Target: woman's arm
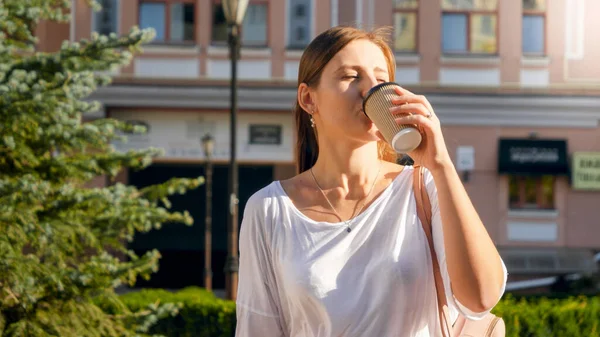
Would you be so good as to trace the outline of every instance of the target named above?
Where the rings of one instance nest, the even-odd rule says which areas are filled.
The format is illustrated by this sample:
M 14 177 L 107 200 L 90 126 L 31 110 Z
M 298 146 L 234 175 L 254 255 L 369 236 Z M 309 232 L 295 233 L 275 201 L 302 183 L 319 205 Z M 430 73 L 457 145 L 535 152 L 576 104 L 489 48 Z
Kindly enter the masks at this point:
M 416 95 L 402 88 L 398 88 L 397 92 L 400 97 L 392 101 L 397 105 L 390 111 L 399 116 L 396 120 L 398 124 L 416 124 L 421 129 L 423 136 L 420 146 L 409 154 L 416 164 L 423 166 L 431 172 L 437 189 L 438 204 L 444 234 L 445 258 L 454 296 L 459 302 L 473 312 L 485 312 L 495 305 L 503 290 L 505 273 L 500 256 L 479 217 L 466 192 L 450 158 L 443 136 L 439 119 L 427 99 L 421 95 Z
M 264 200 L 259 191 L 249 199 L 245 208 L 240 231 L 240 255 L 238 292 L 236 302 L 236 314 L 237 318 L 236 337 L 253 337 L 257 336 L 268 337 L 284 337 L 281 324 L 281 314 L 274 273 L 267 236 L 267 228 L 268 223 L 265 210 Z
M 443 227 L 445 252 L 447 267 L 451 282 L 453 294 L 460 303 L 475 312 L 482 312 L 491 309 L 497 302 L 501 295 L 505 279 L 504 271 L 500 256 L 485 227 L 479 217 L 449 157 L 445 163 L 444 161 L 430 169 L 437 191 L 438 205 Z

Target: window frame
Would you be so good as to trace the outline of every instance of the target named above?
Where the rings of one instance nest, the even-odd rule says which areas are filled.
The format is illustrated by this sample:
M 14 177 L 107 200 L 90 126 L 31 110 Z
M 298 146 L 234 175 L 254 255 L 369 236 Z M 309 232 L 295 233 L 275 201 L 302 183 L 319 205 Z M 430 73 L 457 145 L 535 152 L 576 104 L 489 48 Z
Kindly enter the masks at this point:
M 547 176 L 552 178 L 552 200 L 545 200 L 550 203 L 549 207 L 545 207 L 543 197 L 543 180 L 545 176 L 510 175 L 508 178 L 509 189 L 508 208 L 512 211 L 530 210 L 537 211 L 551 211 L 556 210 L 555 200 L 557 177 L 555 176 Z M 527 179 L 533 179 L 535 184 L 536 192 L 536 206 L 538 207 L 532 208 L 526 207 L 526 205 L 530 205 L 526 202 L 527 196 L 526 185 Z M 516 181 L 518 193 L 518 198 L 517 207 L 513 207 L 513 203 L 511 202 L 510 189 L 511 179 L 515 179 Z
M 197 45 L 197 31 L 198 27 L 197 4 L 197 0 L 138 0 L 137 25 L 140 26 L 140 9 L 142 4 L 147 3 L 157 3 L 165 5 L 165 34 L 164 32 L 165 37 L 164 40 L 158 41 L 153 41 L 152 44 L 175 45 Z M 194 7 L 194 19 L 193 38 L 192 40 L 174 41 L 171 40 L 171 5 L 180 3 L 185 4 L 192 4 Z
M 270 1 L 268 0 L 250 0 L 248 3 L 248 7 L 252 5 L 266 5 L 266 16 L 267 18 L 265 22 L 266 24 L 266 40 L 264 45 L 243 45 L 243 22 L 240 26 L 239 33 L 240 48 L 265 49 L 270 48 L 271 38 L 271 31 L 270 33 L 271 19 L 270 14 L 271 10 Z M 227 41 L 223 42 L 219 41 L 215 42 L 213 39 L 214 21 L 213 23 L 214 18 L 213 13 L 215 5 L 222 5 L 222 0 L 211 0 L 211 11 L 210 34 L 210 46 L 226 46 L 228 45 Z
M 286 21 L 285 23 L 287 33 L 285 42 L 286 46 L 286 50 L 302 50 L 306 48 L 314 36 L 313 30 L 314 32 L 315 19 L 313 15 L 315 8 L 313 8 L 316 4 L 316 0 L 308 0 L 309 7 L 307 15 L 309 22 L 307 29 L 308 39 L 305 45 L 298 45 L 291 43 L 291 37 L 294 33 L 290 28 L 291 16 L 293 12 L 293 0 L 283 0 L 286 1 Z
M 537 16 L 542 17 L 544 22 L 543 27 L 543 34 L 544 32 L 543 40 L 544 46 L 543 44 L 543 49 L 541 53 L 525 53 L 521 46 L 522 51 L 522 55 L 527 57 L 546 56 L 547 54 L 547 48 L 548 36 L 547 32 L 548 28 L 547 21 L 547 1 L 546 6 L 543 10 L 537 10 L 525 9 L 523 3 L 521 7 L 522 9 L 522 25 L 525 16 Z
M 466 29 L 467 33 L 466 40 L 466 51 L 462 52 L 463 51 L 444 51 L 442 47 L 442 54 L 452 56 L 456 55 L 477 56 L 495 56 L 499 55 L 499 22 L 500 24 L 498 7 L 499 7 L 500 0 L 498 0 L 495 10 L 477 9 L 447 9 L 442 6 L 442 21 L 445 14 L 458 14 L 466 16 Z M 492 15 L 496 17 L 495 34 L 495 52 L 491 53 L 471 52 L 471 15 Z M 442 35 L 442 42 L 443 40 L 443 33 Z
M 392 42 L 392 45 L 394 53 L 403 54 L 415 54 L 419 53 L 419 12 L 421 5 L 421 1 L 419 0 L 417 3 L 416 7 L 412 8 L 401 7 L 397 7 L 395 1 L 393 2 L 392 20 L 394 27 L 394 38 Z M 405 50 L 399 50 L 395 48 L 396 41 L 395 38 L 396 36 L 395 17 L 399 13 L 415 13 L 415 48 L 413 51 Z
M 118 35 L 120 35 L 121 25 L 120 20 L 121 22 L 121 0 L 114 0 L 116 8 L 115 26 L 115 30 L 114 33 Z M 91 33 L 95 32 L 99 34 L 100 34 L 97 28 L 98 23 L 97 16 L 99 14 L 105 9 L 103 8 L 102 7 L 102 11 L 98 12 L 94 11 L 91 12 Z

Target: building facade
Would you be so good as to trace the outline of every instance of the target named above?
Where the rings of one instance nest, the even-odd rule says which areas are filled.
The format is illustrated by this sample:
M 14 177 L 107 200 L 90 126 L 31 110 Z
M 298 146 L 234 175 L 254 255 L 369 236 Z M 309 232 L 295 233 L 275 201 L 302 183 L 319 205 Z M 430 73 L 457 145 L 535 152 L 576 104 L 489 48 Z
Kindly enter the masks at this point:
M 397 59 L 396 81 L 413 92 L 427 95 L 442 123 L 445 139 L 471 198 L 507 264 L 512 281 L 596 270 L 593 256 L 600 251 L 600 66 L 600 22 L 595 20 L 600 4 L 597 0 L 468 0 L 251 0 L 243 25 L 241 58 L 238 63 L 239 85 L 238 150 L 240 166 L 240 218 L 248 196 L 274 179 L 283 179 L 295 174 L 294 153 L 295 133 L 291 110 L 295 99 L 298 65 L 304 47 L 319 33 L 334 25 L 349 24 L 366 28 L 389 26 L 393 28 L 392 44 Z M 223 287 L 222 268 L 226 254 L 227 166 L 229 155 L 229 93 L 230 63 L 226 42 L 227 32 L 219 0 L 104 0 L 102 12 L 93 13 L 83 0 L 74 0 L 74 15 L 70 25 L 43 24 L 37 29 L 41 38 L 40 49 L 53 50 L 65 39 L 77 40 L 89 37 L 92 32 L 125 34 L 132 26 L 153 27 L 158 35 L 130 65 L 115 72 L 113 84 L 98 91 L 93 98 L 104 104 L 97 117 L 107 116 L 148 125 L 148 134 L 132 136 L 124 148 L 162 147 L 166 152 L 147 171 L 122 173 L 121 180 L 140 186 L 163 181 L 172 176 L 195 176 L 204 174 L 205 157 L 199 139 L 210 132 L 216 141 L 213 211 L 215 288 Z M 163 255 L 160 272 L 153 278 L 154 285 L 173 287 L 202 284 L 204 193 L 203 188 L 174 200 L 175 208 L 191 210 L 197 224 L 192 228 L 177 225 L 136 238 L 132 248 L 141 251 L 158 247 Z

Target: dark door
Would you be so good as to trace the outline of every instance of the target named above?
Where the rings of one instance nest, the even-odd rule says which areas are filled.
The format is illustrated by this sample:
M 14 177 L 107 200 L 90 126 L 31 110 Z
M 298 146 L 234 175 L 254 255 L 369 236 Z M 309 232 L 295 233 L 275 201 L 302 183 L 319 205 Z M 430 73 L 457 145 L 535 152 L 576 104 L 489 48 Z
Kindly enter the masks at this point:
M 204 254 L 205 185 L 202 186 L 183 195 L 173 195 L 170 199 L 172 203 L 172 211 L 188 211 L 195 221 L 191 227 L 183 224 L 165 224 L 161 229 L 142 234 L 137 234 L 129 247 L 139 255 L 153 249 L 159 250 L 162 256 L 159 271 L 153 275 L 149 281 L 138 280 L 136 287 L 155 287 L 175 289 L 193 285 L 203 286 Z M 217 289 L 225 288 L 224 268 L 227 252 L 227 214 L 229 205 L 228 188 L 228 165 L 215 165 L 213 170 L 212 253 L 213 287 Z M 154 164 L 143 171 L 129 171 L 129 184 L 140 187 L 161 183 L 173 177 L 196 177 L 205 175 L 204 165 L 168 164 Z M 244 208 L 249 197 L 254 193 L 273 181 L 273 165 L 239 165 L 239 198 L 238 225 L 241 223 Z

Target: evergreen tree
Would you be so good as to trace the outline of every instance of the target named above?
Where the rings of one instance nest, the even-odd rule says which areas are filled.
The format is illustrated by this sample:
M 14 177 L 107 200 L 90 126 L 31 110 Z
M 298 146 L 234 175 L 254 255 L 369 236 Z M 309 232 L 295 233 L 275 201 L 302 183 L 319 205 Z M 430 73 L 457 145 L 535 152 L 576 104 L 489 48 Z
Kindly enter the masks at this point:
M 139 257 L 125 247 L 137 232 L 146 232 L 169 222 L 192 224 L 190 214 L 170 212 L 167 196 L 200 186 L 202 179 L 173 179 L 162 184 L 141 189 L 117 183 L 105 188 L 87 188 L 85 184 L 98 175 L 113 179 L 121 169 L 140 169 L 146 167 L 159 152 L 155 149 L 123 153 L 115 151 L 112 145 L 123 133 L 144 131 L 120 121 L 107 119 L 84 122 L 83 115 L 98 110 L 99 104 L 85 100 L 99 86 L 108 84 L 111 78 L 100 74 L 128 63 L 141 46 L 153 38 L 153 31 L 133 29 L 125 36 L 93 36 L 76 44 L 65 41 L 59 51 L 52 53 L 36 52 L 35 28 L 41 20 L 68 22 L 71 0 L 0 0 L 0 336 L 139 336 L 162 315 L 173 314 L 178 309 L 173 305 L 156 305 L 140 312 L 129 312 L 114 291 L 119 285 L 134 284 L 137 277 L 147 278 L 158 268 L 159 252 L 153 251 Z M 97 10 L 99 4 L 89 1 Z

